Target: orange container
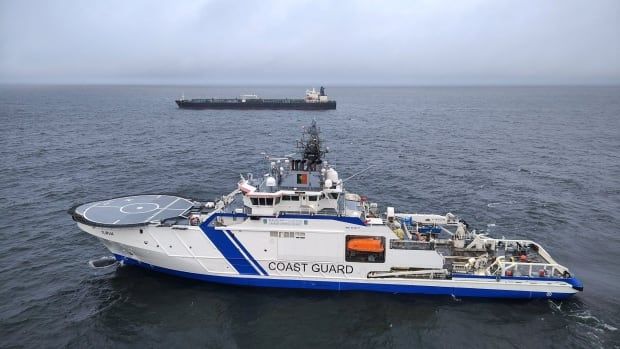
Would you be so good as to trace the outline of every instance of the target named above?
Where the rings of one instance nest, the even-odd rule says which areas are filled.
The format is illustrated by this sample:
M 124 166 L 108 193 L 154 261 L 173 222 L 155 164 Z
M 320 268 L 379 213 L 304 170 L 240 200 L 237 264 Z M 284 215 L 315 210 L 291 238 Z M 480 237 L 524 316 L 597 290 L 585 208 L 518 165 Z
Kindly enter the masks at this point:
M 351 239 L 347 242 L 347 249 L 352 250 L 358 252 L 384 252 L 384 247 L 381 240 L 372 238 L 355 238 Z

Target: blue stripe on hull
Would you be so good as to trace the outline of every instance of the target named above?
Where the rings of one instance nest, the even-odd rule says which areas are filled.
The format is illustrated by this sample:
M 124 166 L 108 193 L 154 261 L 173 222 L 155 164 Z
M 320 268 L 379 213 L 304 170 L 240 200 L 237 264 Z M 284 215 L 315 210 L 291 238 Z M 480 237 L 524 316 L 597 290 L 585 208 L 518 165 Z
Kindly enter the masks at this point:
M 248 257 L 255 266 L 262 274 L 263 275 L 268 276 L 267 272 L 262 268 L 262 267 L 244 247 L 237 238 L 231 231 L 227 231 L 229 235 L 239 247 L 245 255 L 249 256 Z
M 234 245 L 228 237 L 226 232 L 215 229 L 207 224 L 203 223 L 200 227 L 208 238 L 226 259 L 240 274 L 247 275 L 260 275 L 259 273 Z
M 461 288 L 430 286 L 382 284 L 324 281 L 288 280 L 268 278 L 252 278 L 232 277 L 208 275 L 185 272 L 164 268 L 152 265 L 119 255 L 115 255 L 116 259 L 127 265 L 132 265 L 176 276 L 193 279 L 224 284 L 247 286 L 282 288 L 294 288 L 341 291 L 367 291 L 393 293 L 401 293 L 435 295 L 451 295 L 459 297 L 503 298 L 518 299 L 532 299 L 539 298 L 560 300 L 570 298 L 574 293 L 554 293 L 548 296 L 546 292 L 512 291 L 506 290 Z

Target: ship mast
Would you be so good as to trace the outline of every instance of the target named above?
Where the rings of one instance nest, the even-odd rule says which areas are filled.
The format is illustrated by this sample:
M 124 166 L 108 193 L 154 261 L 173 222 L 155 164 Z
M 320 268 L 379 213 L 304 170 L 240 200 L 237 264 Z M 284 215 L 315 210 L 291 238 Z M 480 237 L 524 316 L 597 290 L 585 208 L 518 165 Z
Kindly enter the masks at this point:
M 304 129 L 301 140 L 297 141 L 297 147 L 303 155 L 303 160 L 305 161 L 307 168 L 314 170 L 317 165 L 321 165 L 323 156 L 327 153 L 327 150 L 322 147 L 322 143 L 320 139 L 320 130 L 316 124 L 316 120 L 313 121 L 310 127 Z

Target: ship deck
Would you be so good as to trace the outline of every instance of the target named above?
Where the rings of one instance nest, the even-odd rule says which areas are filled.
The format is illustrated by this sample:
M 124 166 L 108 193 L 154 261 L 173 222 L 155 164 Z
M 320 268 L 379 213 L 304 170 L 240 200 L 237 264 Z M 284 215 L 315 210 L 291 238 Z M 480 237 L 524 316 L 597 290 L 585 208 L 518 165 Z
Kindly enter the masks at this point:
M 154 221 L 162 221 L 180 216 L 194 206 L 193 202 L 187 199 L 175 196 L 167 195 L 137 195 L 87 203 L 75 206 L 68 212 L 73 216 L 74 220 L 90 225 L 106 227 L 136 226 L 149 224 Z

